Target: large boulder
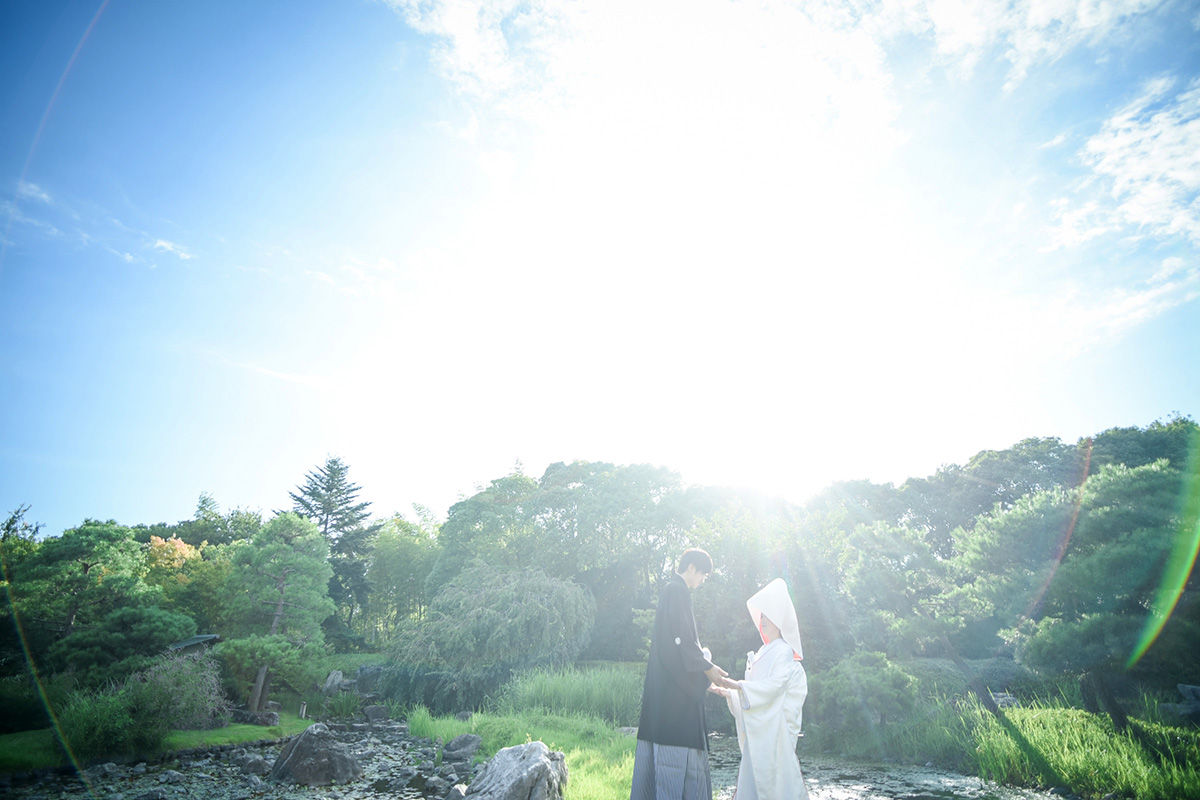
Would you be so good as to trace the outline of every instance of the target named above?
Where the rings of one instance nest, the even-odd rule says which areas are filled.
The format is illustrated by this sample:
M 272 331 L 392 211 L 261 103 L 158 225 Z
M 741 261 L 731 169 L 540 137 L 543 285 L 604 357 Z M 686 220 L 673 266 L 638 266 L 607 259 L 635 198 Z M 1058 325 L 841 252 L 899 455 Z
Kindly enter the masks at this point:
M 298 736 L 287 743 L 276 759 L 268 778 L 271 782 L 287 784 L 300 784 L 308 786 L 325 786 L 348 783 L 362 775 L 362 768 L 350 754 L 344 745 L 336 741 L 332 732 L 322 723 L 315 723 Z
M 568 778 L 568 772 L 563 752 L 550 751 L 543 742 L 535 741 L 526 744 L 502 749 L 489 761 L 477 777 L 468 787 L 465 797 L 477 800 L 561 800 Z

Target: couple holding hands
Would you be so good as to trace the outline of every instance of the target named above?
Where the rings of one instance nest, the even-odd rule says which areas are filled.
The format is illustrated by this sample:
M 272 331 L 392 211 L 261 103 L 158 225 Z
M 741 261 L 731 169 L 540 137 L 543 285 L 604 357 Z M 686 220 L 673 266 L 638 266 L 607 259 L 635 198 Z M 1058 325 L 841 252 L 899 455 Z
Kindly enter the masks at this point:
M 724 670 L 713 664 L 708 650 L 700 645 L 690 595 L 712 573 L 712 558 L 702 549 L 689 549 L 682 554 L 676 571 L 661 591 L 652 637 L 637 736 L 631 800 L 712 800 L 703 699 L 707 690 L 724 696 L 735 721 L 742 756 L 735 800 L 807 800 L 808 796 L 795 751 L 807 688 L 796 612 L 783 579 L 774 579 L 746 601 L 749 614 L 764 643 L 756 653 L 748 653 L 745 680 L 732 680 Z

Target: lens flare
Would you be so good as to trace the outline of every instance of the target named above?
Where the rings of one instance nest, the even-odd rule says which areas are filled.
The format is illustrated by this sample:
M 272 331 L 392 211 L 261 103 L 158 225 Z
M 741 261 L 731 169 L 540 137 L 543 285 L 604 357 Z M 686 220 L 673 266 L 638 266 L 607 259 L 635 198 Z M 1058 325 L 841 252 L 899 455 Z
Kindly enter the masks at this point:
M 1191 574 L 1200 550 L 1200 431 L 1192 431 L 1188 449 L 1189 454 L 1184 474 L 1178 532 L 1143 631 L 1125 666 L 1130 669 L 1144 656 L 1157 638 L 1174 610 Z

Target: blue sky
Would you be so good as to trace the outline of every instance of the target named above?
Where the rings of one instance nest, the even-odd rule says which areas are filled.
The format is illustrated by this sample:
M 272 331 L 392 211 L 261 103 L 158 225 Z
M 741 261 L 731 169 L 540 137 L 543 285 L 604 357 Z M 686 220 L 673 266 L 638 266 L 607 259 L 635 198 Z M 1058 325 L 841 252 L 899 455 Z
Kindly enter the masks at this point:
M 424 505 L 436 513 L 520 463 L 535 477 L 553 460 L 663 464 L 693 483 L 745 486 L 800 501 L 836 479 L 903 480 L 1031 436 L 1077 437 L 1200 410 L 1200 16 L 1195 3 L 903 0 L 876 2 L 407 2 L 172 3 L 27 1 L 0 4 L 0 503 L 5 513 L 24 503 L 52 535 L 93 516 L 130 524 L 189 519 L 203 491 L 225 508 L 286 509 L 288 492 L 329 455 L 341 456 L 380 516 Z

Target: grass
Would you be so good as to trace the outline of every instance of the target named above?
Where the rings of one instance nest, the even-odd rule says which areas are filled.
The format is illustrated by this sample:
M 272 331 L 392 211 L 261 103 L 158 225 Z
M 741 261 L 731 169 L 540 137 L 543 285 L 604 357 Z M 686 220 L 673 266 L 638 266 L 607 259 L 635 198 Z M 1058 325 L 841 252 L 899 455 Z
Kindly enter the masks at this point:
M 48 728 L 7 734 L 0 736 L 0 772 L 8 773 L 25 771 L 62 765 L 64 761 L 59 743 L 52 730 Z
M 637 726 L 644 675 L 643 671 L 612 665 L 599 665 L 585 668 L 565 668 L 554 670 L 537 670 L 521 673 L 505 685 L 490 704 L 489 710 L 502 714 L 515 714 L 534 709 L 561 715 L 581 714 L 595 717 L 617 726 Z
M 890 726 L 871 739 L 882 743 L 884 755 L 920 762 L 929 761 L 994 782 L 1027 787 L 1067 787 L 1084 797 L 1101 797 L 1110 793 L 1134 800 L 1200 800 L 1200 730 L 1175 726 L 1160 718 L 1154 703 L 1146 701 L 1130 709 L 1130 728 L 1124 733 L 1116 732 L 1107 716 L 1072 708 L 1066 698 L 1038 700 L 1019 708 L 1006 709 L 1003 721 L 995 718 L 973 699 L 932 698 L 907 724 Z
M 502 748 L 526 743 L 533 740 L 543 741 L 549 748 L 565 754 L 570 778 L 565 790 L 565 800 L 609 800 L 630 795 L 635 741 L 632 737 L 621 733 L 602 720 L 586 715 L 562 715 L 536 710 L 513 714 L 477 713 L 464 722 L 452 717 L 433 718 L 424 707 L 417 707 L 409 714 L 408 725 L 413 735 L 447 742 L 462 733 L 474 733 L 482 737 L 481 756 L 489 758 Z
M 206 730 L 174 731 L 169 734 L 165 743 L 165 751 L 173 751 L 230 744 L 238 744 L 268 739 L 275 739 L 298 734 L 312 724 L 312 720 L 303 720 L 293 715 L 280 714 L 280 726 L 265 728 L 261 726 L 233 724 L 226 727 Z M 49 728 L 0 736 L 0 773 L 11 773 L 65 765 L 65 760 L 53 730 Z

